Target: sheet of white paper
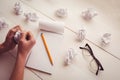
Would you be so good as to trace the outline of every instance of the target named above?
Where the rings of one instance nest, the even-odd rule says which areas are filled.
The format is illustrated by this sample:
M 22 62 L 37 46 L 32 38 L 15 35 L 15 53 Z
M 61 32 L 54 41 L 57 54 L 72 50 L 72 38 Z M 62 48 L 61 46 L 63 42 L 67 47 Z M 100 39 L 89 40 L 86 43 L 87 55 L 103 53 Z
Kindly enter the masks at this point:
M 44 72 L 53 74 L 52 73 L 54 64 L 53 66 L 52 66 L 49 60 L 46 50 L 41 37 L 41 33 L 40 32 L 37 38 L 35 46 L 34 46 L 30 55 L 28 58 L 26 65 L 26 67 L 28 67 Z M 48 45 L 48 47 L 50 51 L 53 61 L 53 65 L 54 63 L 55 59 L 54 61 L 55 54 L 59 52 L 60 51 L 57 52 L 58 49 L 59 51 L 58 47 L 59 49 L 59 44 L 62 44 L 57 41 L 61 41 L 62 37 L 62 35 L 53 33 L 45 32 L 44 33 L 44 34 L 46 41 Z

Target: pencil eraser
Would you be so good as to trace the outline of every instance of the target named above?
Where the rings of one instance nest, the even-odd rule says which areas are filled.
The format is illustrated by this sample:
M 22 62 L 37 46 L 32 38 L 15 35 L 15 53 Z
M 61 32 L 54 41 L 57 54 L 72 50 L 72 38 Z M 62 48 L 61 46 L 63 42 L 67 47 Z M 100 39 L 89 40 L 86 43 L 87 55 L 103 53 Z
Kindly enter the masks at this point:
M 43 30 L 56 33 L 63 34 L 64 32 L 64 26 L 65 26 L 64 22 L 52 21 L 39 20 L 39 26 L 41 30 Z

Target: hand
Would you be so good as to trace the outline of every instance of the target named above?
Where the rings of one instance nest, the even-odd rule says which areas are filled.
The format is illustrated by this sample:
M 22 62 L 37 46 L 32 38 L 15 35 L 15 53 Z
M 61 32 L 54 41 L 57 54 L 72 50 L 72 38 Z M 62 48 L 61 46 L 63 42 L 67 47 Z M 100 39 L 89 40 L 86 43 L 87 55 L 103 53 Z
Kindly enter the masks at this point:
M 23 30 L 19 27 L 21 26 L 15 26 L 14 28 L 10 29 L 6 37 L 6 39 L 4 43 L 3 44 L 3 45 L 5 49 L 5 51 L 8 51 L 15 48 L 16 44 L 13 39 L 14 39 L 15 32 L 16 33 L 18 30 L 21 31 Z
M 18 55 L 22 55 L 25 59 L 27 55 L 31 49 L 34 45 L 36 41 L 35 40 L 31 32 L 22 32 L 20 42 L 19 40 L 18 47 Z

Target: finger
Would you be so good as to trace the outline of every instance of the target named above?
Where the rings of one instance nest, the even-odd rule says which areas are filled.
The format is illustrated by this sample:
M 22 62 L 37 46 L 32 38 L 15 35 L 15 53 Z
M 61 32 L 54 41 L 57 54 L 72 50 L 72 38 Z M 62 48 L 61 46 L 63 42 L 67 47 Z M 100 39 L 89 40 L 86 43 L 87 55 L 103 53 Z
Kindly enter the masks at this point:
M 32 33 L 30 31 L 28 32 L 27 33 L 28 40 L 32 40 L 34 38 Z
M 27 32 L 25 31 L 23 32 L 21 32 L 21 38 L 22 40 L 26 40 Z
M 10 30 L 7 35 L 7 37 L 13 37 L 14 36 L 16 32 L 14 32 Z
M 32 45 L 36 43 L 36 42 L 32 33 L 29 31 L 28 33 L 27 31 L 28 39 L 28 40 Z
M 18 25 L 14 27 L 10 30 L 12 32 L 23 31 L 21 27 Z
M 17 25 L 12 29 L 22 30 L 22 27 L 18 25 Z

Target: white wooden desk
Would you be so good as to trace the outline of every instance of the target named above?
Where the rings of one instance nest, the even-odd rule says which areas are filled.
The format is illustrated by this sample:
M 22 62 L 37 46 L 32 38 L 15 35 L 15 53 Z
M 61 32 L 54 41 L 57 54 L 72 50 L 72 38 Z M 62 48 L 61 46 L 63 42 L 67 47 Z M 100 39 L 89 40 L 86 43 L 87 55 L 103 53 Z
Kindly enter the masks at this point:
M 48 75 L 32 70 L 25 68 L 24 80 L 42 80 L 40 79 L 47 80 L 65 80 L 63 79 L 70 80 L 119 80 L 120 78 L 120 60 L 116 58 L 109 54 L 110 53 L 120 58 L 120 46 L 119 48 L 120 42 L 119 44 L 120 36 L 119 38 L 120 30 L 120 26 L 119 28 L 120 22 L 120 9 L 119 11 L 120 5 L 120 1 L 118 0 L 105 0 L 107 1 L 102 0 L 98 1 L 99 0 L 90 0 L 92 1 L 84 0 L 0 0 L 0 17 L 4 17 L 6 21 L 9 25 L 9 28 L 0 31 L 0 36 L 1 36 L 0 40 L 1 44 L 4 40 L 9 29 L 18 24 L 22 26 L 27 30 L 29 30 L 33 32 L 35 37 L 39 30 L 38 23 L 39 22 L 32 23 L 28 23 L 24 22 L 25 18 L 23 15 L 17 16 L 13 13 L 13 9 L 15 2 L 16 2 L 20 1 L 22 5 L 24 12 L 36 12 L 42 20 L 43 19 L 50 20 L 61 21 L 65 22 L 68 28 L 65 28 L 64 38 L 63 43 L 63 45 L 60 50 L 60 54 L 52 59 L 55 60 L 54 70 L 52 76 Z M 105 71 L 101 72 L 100 75 L 96 76 L 92 73 L 89 71 L 88 66 L 82 55 L 81 49 L 80 51 L 78 46 L 82 46 L 86 44 L 84 43 L 89 43 L 91 46 L 94 52 L 95 56 L 99 59 L 103 66 L 105 70 Z M 12 71 L 15 61 L 15 56 L 16 51 L 14 50 L 0 56 L 0 80 L 8 80 L 9 77 Z M 69 66 L 65 67 L 63 64 L 64 62 L 64 58 L 67 51 L 71 47 L 75 49 L 80 54 L 76 56 L 76 59 L 74 63 Z M 80 15 L 81 11 L 87 8 L 91 8 L 91 7 L 98 11 L 99 15 L 92 20 L 93 21 L 88 22 L 82 19 Z M 101 35 L 105 33 L 106 32 L 110 32 L 112 35 L 112 40 L 110 45 L 106 47 L 101 47 L 100 42 Z M 73 31 L 78 32 L 76 31 L 82 27 L 80 26 L 85 26 L 87 33 L 86 40 L 82 42 L 77 42 L 76 39 L 76 35 Z M 68 10 L 68 17 L 67 17 L 63 19 L 57 18 L 54 13 L 57 8 L 67 8 Z M 70 28 L 71 30 L 67 29 Z

